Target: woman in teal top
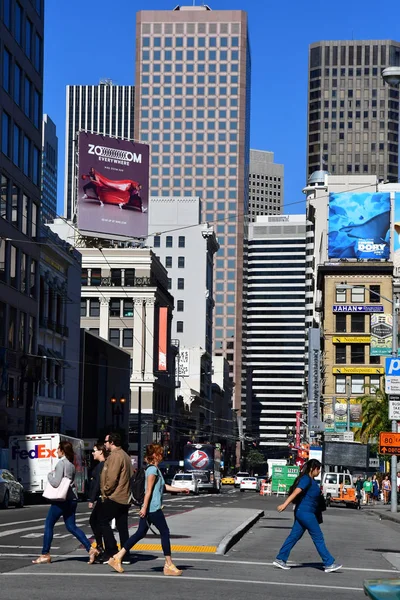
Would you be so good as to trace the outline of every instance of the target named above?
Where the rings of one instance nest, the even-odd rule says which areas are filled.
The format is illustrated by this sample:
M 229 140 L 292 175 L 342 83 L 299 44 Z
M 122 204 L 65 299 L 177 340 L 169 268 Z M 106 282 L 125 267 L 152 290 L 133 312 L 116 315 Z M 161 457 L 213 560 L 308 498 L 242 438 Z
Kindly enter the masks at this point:
M 125 554 L 133 548 L 137 542 L 144 538 L 151 524 L 159 530 L 161 537 L 161 544 L 165 558 L 164 575 L 171 576 L 178 576 L 183 573 L 172 562 L 171 555 L 170 534 L 162 508 L 162 500 L 164 488 L 168 491 L 173 492 L 182 492 L 189 493 L 189 488 L 179 488 L 165 484 L 164 479 L 158 467 L 159 463 L 163 460 L 163 447 L 157 444 L 152 444 L 147 446 L 145 460 L 149 466 L 147 468 L 145 474 L 145 495 L 143 505 L 139 512 L 140 519 L 138 529 L 127 541 L 118 553 L 110 559 L 108 564 L 115 570 L 120 573 L 124 573 L 121 562 Z

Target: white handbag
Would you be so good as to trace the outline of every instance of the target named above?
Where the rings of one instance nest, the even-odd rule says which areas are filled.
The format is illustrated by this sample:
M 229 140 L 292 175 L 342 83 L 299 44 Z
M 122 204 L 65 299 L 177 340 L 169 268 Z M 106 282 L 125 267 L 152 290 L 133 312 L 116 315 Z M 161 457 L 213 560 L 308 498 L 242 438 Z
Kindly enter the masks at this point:
M 71 481 L 68 477 L 64 476 L 61 481 L 58 487 L 53 487 L 48 481 L 42 495 L 45 498 L 54 501 L 65 501 L 67 497 L 68 492 L 70 488 Z

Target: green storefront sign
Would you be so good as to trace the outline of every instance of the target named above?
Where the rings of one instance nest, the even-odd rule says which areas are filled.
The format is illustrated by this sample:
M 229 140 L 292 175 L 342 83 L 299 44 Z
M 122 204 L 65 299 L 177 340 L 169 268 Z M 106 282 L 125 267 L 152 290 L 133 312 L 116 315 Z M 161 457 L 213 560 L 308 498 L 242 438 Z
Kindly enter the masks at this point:
M 278 492 L 278 485 L 280 490 L 284 490 L 287 492 L 294 481 L 298 475 L 300 470 L 298 466 L 277 465 L 273 465 L 272 472 L 272 492 Z

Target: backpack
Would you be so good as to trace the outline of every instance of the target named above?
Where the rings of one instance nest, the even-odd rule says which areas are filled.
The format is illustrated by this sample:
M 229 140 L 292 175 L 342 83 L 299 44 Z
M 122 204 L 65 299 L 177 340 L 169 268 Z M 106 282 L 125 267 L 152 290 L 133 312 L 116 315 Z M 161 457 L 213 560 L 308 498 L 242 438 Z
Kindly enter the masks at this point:
M 145 477 L 146 468 L 142 467 L 135 473 L 131 476 L 130 481 L 130 502 L 135 505 L 141 507 L 143 503 L 145 494 L 145 485 L 146 475 Z

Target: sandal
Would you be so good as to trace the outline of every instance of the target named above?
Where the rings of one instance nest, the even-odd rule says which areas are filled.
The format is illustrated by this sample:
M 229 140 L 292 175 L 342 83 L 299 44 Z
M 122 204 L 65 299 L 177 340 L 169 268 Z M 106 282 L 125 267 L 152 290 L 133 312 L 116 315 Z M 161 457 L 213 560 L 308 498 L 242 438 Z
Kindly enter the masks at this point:
M 164 567 L 164 575 L 169 576 L 181 576 L 183 571 L 178 569 L 175 565 L 172 564 L 170 565 L 165 564 Z
M 51 558 L 50 554 L 46 554 L 38 557 L 37 559 L 33 560 L 32 559 L 32 564 L 42 564 L 51 563 Z
M 99 556 L 100 552 L 96 548 L 92 547 L 91 547 L 89 551 L 89 559 L 88 564 L 92 564 L 94 563 L 96 558 Z
M 113 557 L 111 557 L 108 562 L 109 566 L 119 573 L 124 573 L 124 569 L 122 568 L 121 561 Z

